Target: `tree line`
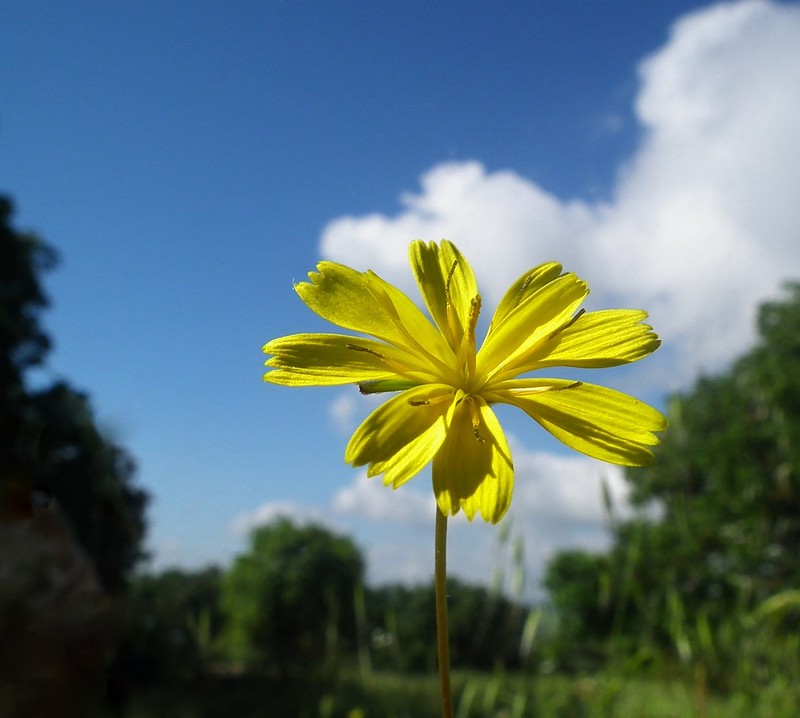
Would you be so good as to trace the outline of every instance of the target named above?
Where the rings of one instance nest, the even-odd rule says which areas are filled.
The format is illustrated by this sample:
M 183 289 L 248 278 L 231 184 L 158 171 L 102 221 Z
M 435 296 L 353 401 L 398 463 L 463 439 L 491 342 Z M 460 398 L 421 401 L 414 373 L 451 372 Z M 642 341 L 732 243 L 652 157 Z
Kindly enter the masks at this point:
M 84 698 L 102 692 L 124 696 L 137 681 L 192 677 L 222 664 L 286 675 L 313 674 L 327 670 L 343 657 L 359 657 L 364 665 L 405 670 L 426 670 L 434 667 L 433 587 L 364 587 L 364 559 L 352 541 L 318 526 L 296 526 L 285 519 L 253 531 L 249 549 L 226 571 L 212 567 L 196 572 L 173 570 L 158 574 L 136 573 L 144 554 L 148 494 L 137 484 L 135 461 L 124 447 L 107 437 L 97 425 L 88 393 L 59 378 L 47 384 L 41 371 L 32 382 L 31 371 L 46 368 L 52 340 L 42 326 L 41 315 L 50 304 L 41 277 L 59 264 L 57 252 L 33 232 L 18 230 L 13 223 L 13 202 L 0 195 L 0 573 L 12 579 L 0 583 L 0 713 L 4 715 L 45 715 L 53 700 L 83 716 Z M 453 583 L 452 621 L 455 659 L 479 667 L 514 657 L 506 642 L 515 635 L 520 613 L 505 599 L 482 588 Z M 480 615 L 485 627 L 476 633 L 475 615 Z
M 426 672 L 436 670 L 434 595 L 432 582 L 411 587 L 405 585 L 365 586 L 363 555 L 351 539 L 314 524 L 298 525 L 287 518 L 281 518 L 252 530 L 248 549 L 225 571 L 213 568 L 192 572 L 173 570 L 137 576 L 132 582 L 131 613 L 136 624 L 138 675 L 152 679 L 165 677 L 184 678 L 223 664 L 229 669 L 255 671 L 286 678 L 319 678 L 336 672 L 341 666 L 359 664 L 363 670 Z M 499 665 L 515 668 L 521 667 L 520 638 L 527 613 L 511 600 L 482 586 L 450 580 L 451 653 L 454 665 L 487 670 Z
M 0 715 L 36 715 L 42 701 L 81 706 L 82 697 L 99 691 L 123 695 L 132 682 L 193 679 L 213 671 L 255 671 L 276 677 L 327 676 L 346 662 L 363 670 L 430 671 L 435 667 L 433 585 L 366 587 L 363 556 L 352 540 L 323 528 L 280 519 L 252 531 L 247 550 L 224 570 L 136 572 L 143 557 L 148 495 L 137 483 L 134 458 L 98 428 L 87 393 L 63 380 L 31 382 L 30 371 L 45 366 L 51 343 L 39 316 L 49 303 L 40 276 L 57 265 L 57 253 L 34 234 L 14 228 L 12 201 L 0 196 L 0 573 L 11 578 L 0 585 Z M 722 689 L 743 681 L 758 687 L 774 676 L 800 671 L 800 283 L 792 282 L 779 300 L 763 303 L 758 316 L 758 343 L 723 372 L 699 378 L 691 389 L 667 398 L 669 427 L 650 467 L 627 473 L 634 515 L 611 513 L 612 546 L 606 552 L 562 551 L 549 562 L 544 581 L 547 605 L 532 608 L 488 588 L 450 581 L 452 663 L 460 667 L 596 671 L 610 665 L 685 671 L 704 686 Z
M 599 665 L 620 654 L 672 661 L 702 675 L 709 685 L 725 689 L 742 680 L 741 671 L 761 670 L 765 676 L 797 668 L 800 589 L 800 282 L 785 285 L 783 297 L 759 307 L 757 344 L 719 375 L 700 377 L 691 389 L 668 398 L 669 427 L 650 467 L 627 472 L 631 502 L 638 512 L 631 518 L 612 521 L 613 542 L 609 552 L 595 554 L 579 551 L 561 552 L 549 565 L 544 583 L 560 618 L 559 655 L 565 665 Z
M 143 555 L 147 495 L 135 482 L 135 463 L 128 452 L 103 434 L 97 426 L 87 394 L 63 380 L 30 382 L 30 371 L 45 366 L 52 341 L 40 324 L 40 314 L 49 304 L 39 276 L 57 265 L 57 253 L 33 233 L 19 231 L 12 225 L 13 203 L 0 195 L 0 576 L 0 715 L 45 716 L 53 705 L 63 706 L 63 715 L 82 715 L 85 697 L 105 690 L 106 669 L 117 640 L 116 613 L 125 594 L 130 573 Z

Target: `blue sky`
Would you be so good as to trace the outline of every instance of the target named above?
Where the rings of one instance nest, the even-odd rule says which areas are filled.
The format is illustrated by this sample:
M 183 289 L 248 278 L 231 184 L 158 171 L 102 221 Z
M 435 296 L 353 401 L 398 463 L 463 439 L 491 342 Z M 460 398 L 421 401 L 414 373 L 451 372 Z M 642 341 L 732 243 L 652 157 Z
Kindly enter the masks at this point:
M 274 336 L 324 328 L 290 289 L 323 257 L 378 271 L 392 281 L 408 282 L 404 251 L 410 239 L 449 237 L 466 251 L 490 300 L 527 267 L 554 258 L 590 281 L 593 307 L 630 305 L 648 309 L 666 345 L 648 364 L 595 378 L 659 404 L 668 391 L 688 386 L 699 371 L 714 371 L 750 345 L 756 302 L 777 293 L 781 279 L 800 276 L 797 247 L 800 122 L 800 5 L 745 1 L 715 6 L 694 2 L 309 2 L 12 2 L 4 3 L 0 45 L 0 190 L 15 198 L 17 227 L 35 230 L 60 251 L 64 262 L 45 281 L 54 304 L 45 321 L 57 344 L 47 372 L 90 392 L 100 422 L 138 458 L 140 482 L 152 493 L 150 544 L 156 566 L 225 562 L 243 546 L 243 530 L 282 511 L 353 534 L 367 554 L 372 580 L 424 578 L 429 570 L 433 512 L 427 476 L 394 493 L 343 464 L 346 438 L 372 405 L 350 390 L 291 390 L 263 385 L 260 346 Z M 532 581 L 551 552 L 564 545 L 601 546 L 605 538 L 598 483 L 602 476 L 624 502 L 621 473 L 569 455 L 535 425 L 503 413 L 514 442 L 518 481 L 513 528 L 527 543 Z M 452 570 L 475 579 L 489 574 L 496 528 L 456 524 Z

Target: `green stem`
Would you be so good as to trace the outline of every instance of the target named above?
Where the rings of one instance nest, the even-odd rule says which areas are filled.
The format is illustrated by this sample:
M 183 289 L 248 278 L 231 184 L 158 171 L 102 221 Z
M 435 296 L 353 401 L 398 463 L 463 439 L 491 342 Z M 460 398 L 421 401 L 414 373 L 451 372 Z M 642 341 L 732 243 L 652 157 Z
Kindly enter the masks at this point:
M 438 657 L 442 712 L 442 718 L 453 718 L 453 707 L 450 680 L 450 672 L 447 597 L 446 572 L 447 517 L 437 506 L 436 511 L 435 538 L 435 590 Z

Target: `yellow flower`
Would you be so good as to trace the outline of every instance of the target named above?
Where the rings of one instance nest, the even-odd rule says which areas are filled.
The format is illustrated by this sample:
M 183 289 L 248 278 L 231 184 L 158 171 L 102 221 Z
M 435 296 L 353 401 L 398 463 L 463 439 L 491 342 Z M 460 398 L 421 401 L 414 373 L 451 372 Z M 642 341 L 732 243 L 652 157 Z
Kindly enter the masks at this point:
M 364 393 L 395 391 L 400 392 L 371 413 L 355 432 L 346 447 L 345 460 L 354 466 L 368 465 L 368 476 L 383 474 L 385 484 L 398 488 L 432 461 L 433 488 L 439 508 L 445 516 L 464 511 L 470 521 L 478 511 L 486 521 L 498 522 L 510 506 L 514 477 L 512 458 L 505 436 L 491 405 L 502 402 L 518 407 L 565 444 L 591 457 L 626 466 L 646 465 L 653 456 L 649 448 L 659 442 L 654 433 L 666 429 L 666 420 L 657 410 L 623 393 L 583 382 L 558 379 L 519 377 L 552 366 L 599 368 L 631 363 L 653 352 L 661 344 L 640 310 L 578 311 L 589 290 L 583 281 L 554 262 L 528 270 L 511 286 L 496 309 L 483 344 L 477 350 L 475 333 L 481 302 L 472 268 L 453 244 L 416 241 L 409 248 L 411 267 L 433 324 L 405 294 L 370 271 L 363 272 L 325 260 L 295 290 L 311 310 L 337 326 L 375 338 L 334 334 L 297 334 L 269 341 L 262 350 L 270 356 L 265 381 L 292 386 L 358 384 Z

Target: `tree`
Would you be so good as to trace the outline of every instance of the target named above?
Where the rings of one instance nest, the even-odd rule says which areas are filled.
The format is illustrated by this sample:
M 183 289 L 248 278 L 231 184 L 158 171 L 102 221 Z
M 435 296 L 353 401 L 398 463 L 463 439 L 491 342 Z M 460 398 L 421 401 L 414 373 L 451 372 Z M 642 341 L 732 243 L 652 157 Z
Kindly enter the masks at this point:
M 760 340 L 756 347 L 734 363 L 730 370 L 716 377 L 700 379 L 690 393 L 673 397 L 669 404 L 671 424 L 652 467 L 628 474 L 634 504 L 641 507 L 655 503 L 662 512 L 659 518 L 636 528 L 647 544 L 648 562 L 664 567 L 659 572 L 679 593 L 685 605 L 711 607 L 722 616 L 741 605 L 751 607 L 782 588 L 800 585 L 800 515 L 797 510 L 800 495 L 800 284 L 792 284 L 786 300 L 762 305 L 758 323 Z M 620 526 L 619 537 L 629 540 L 633 526 Z
M 132 579 L 129 591 L 127 631 L 126 639 L 128 643 L 126 659 L 132 674 L 141 681 L 177 680 L 189 680 L 201 675 L 215 655 L 223 624 L 220 602 L 222 571 L 214 566 L 193 572 L 172 569 L 158 574 L 142 574 Z
M 39 282 L 39 273 L 53 268 L 57 261 L 57 256 L 53 249 L 44 244 L 33 234 L 16 232 L 10 224 L 14 206 L 8 198 L 0 196 L 0 298 L 0 385 L 4 393 L 4 401 L 9 401 L 22 392 L 24 370 L 42 363 L 51 342 L 39 326 L 37 313 L 49 304 Z
M 11 225 L 12 203 L 0 196 L 0 574 L 4 577 L 0 584 L 0 713 L 5 716 L 51 715 L 55 705 L 61 716 L 85 715 L 89 704 L 104 692 L 105 670 L 116 638 L 109 595 L 122 593 L 129 573 L 141 555 L 146 494 L 133 485 L 134 463 L 123 448 L 105 439 L 96 426 L 87 397 L 62 381 L 32 391 L 26 381 L 27 370 L 44 364 L 52 342 L 39 323 L 39 313 L 49 305 L 39 275 L 55 266 L 57 253 L 32 234 L 19 232 Z
M 325 663 L 337 647 L 353 648 L 355 639 L 354 598 L 356 589 L 363 579 L 363 558 L 351 539 L 335 534 L 318 525 L 297 526 L 285 517 L 255 529 L 251 534 L 249 551 L 237 558 L 223 580 L 222 607 L 228 626 L 229 641 L 234 656 L 256 665 L 267 666 L 281 674 L 307 676 Z
M 554 646 L 555 657 L 563 667 L 583 668 L 594 667 L 605 655 L 606 644 L 614 628 L 614 606 L 611 600 L 610 561 L 608 556 L 576 550 L 560 551 L 548 564 L 543 582 L 558 617 L 558 636 Z M 579 645 L 580 651 L 574 650 Z
M 365 612 L 373 665 L 379 668 L 387 668 L 403 671 L 435 671 L 437 666 L 435 607 L 434 588 L 432 584 L 412 587 L 400 584 L 393 584 L 367 589 L 365 599 Z M 448 590 L 448 597 L 454 594 Z
M 523 606 L 514 603 L 506 597 L 483 586 L 469 584 L 450 577 L 447 582 L 450 655 L 452 665 L 464 668 L 491 669 L 498 666 L 518 667 L 520 663 L 520 641 L 527 612 Z M 373 662 L 377 667 L 406 671 L 434 671 L 437 663 L 434 585 L 430 583 L 411 587 L 397 584 L 368 589 L 366 597 L 367 623 L 373 640 L 372 651 Z
M 0 715 L 12 718 L 34 718 L 52 715 L 56 705 L 59 716 L 78 718 L 87 714 L 88 705 L 103 695 L 105 671 L 113 640 L 108 599 L 98 582 L 93 568 L 75 542 L 68 524 L 56 506 L 46 504 L 46 497 L 37 494 L 34 514 L 23 520 L 0 519 L 0 620 Z
M 613 548 L 601 560 L 607 563 L 613 585 L 614 631 L 674 651 L 685 658 L 701 649 L 716 656 L 723 671 L 720 646 L 712 643 L 720 636 L 732 636 L 741 630 L 742 618 L 775 593 L 800 585 L 800 328 L 800 283 L 788 284 L 784 299 L 761 306 L 758 321 L 759 339 L 755 347 L 717 376 L 700 378 L 690 391 L 672 396 L 667 404 L 670 424 L 651 466 L 627 472 L 632 504 L 642 510 L 637 517 L 615 525 Z M 563 584 L 560 590 L 577 595 L 595 568 L 588 567 Z M 728 645 L 735 652 L 737 642 L 731 638 Z M 601 636 L 604 624 L 599 621 L 597 634 Z
M 113 592 L 123 589 L 129 572 L 142 555 L 141 546 L 145 529 L 144 512 L 148 496 L 133 484 L 134 462 L 124 449 L 105 438 L 96 426 L 87 396 L 62 381 L 34 391 L 26 386 L 26 371 L 44 363 L 52 342 L 39 324 L 39 313 L 49 305 L 38 276 L 56 265 L 56 252 L 32 234 L 17 231 L 11 224 L 12 205 L 9 199 L 0 196 L 0 519 L 23 520 L 31 517 L 35 509 L 31 502 L 35 490 L 49 495 L 64 514 L 80 546 L 89 556 L 104 588 Z

